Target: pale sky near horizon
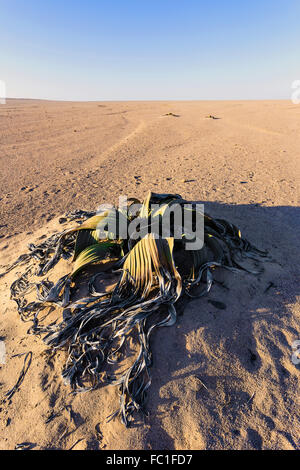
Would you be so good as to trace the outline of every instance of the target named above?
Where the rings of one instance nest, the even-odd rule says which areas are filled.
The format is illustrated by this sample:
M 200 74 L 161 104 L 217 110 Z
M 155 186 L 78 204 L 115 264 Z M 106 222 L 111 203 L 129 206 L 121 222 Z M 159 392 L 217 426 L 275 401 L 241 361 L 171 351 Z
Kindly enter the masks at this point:
M 84 0 L 0 0 L 0 79 L 6 83 L 6 97 L 83 100 L 260 99 L 289 99 L 292 93 L 291 86 L 293 81 L 300 80 L 300 0 L 254 0 L 250 1 L 232 0 Z

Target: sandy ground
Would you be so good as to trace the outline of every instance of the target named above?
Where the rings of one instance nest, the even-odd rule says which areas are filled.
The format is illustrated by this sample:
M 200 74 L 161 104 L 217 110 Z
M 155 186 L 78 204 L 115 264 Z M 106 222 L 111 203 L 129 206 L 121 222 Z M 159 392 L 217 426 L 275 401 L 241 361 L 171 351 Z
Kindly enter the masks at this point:
M 300 449 L 299 387 L 300 366 L 291 361 L 293 341 L 300 340 L 299 265 L 299 190 L 300 107 L 287 101 L 231 102 L 146 102 L 64 103 L 24 100 L 9 100 L 0 110 L 0 271 L 25 251 L 28 243 L 62 228 L 57 219 L 68 210 L 79 208 L 94 209 L 106 200 L 116 202 L 119 194 L 141 197 L 150 189 L 156 192 L 176 192 L 188 199 L 204 201 L 208 213 L 226 218 L 239 226 L 244 236 L 260 248 L 269 250 L 271 258 L 260 277 L 222 273 L 227 289 L 214 285 L 209 297 L 187 303 L 174 327 L 157 331 L 153 339 L 154 364 L 148 402 L 149 417 L 144 422 L 140 419 L 127 431 L 118 420 L 107 423 L 106 418 L 117 406 L 117 389 L 107 387 L 73 397 L 60 378 L 64 353 L 60 352 L 54 357 L 45 356 L 45 347 L 41 339 L 26 334 L 30 324 L 21 322 L 14 305 L 9 299 L 9 286 L 21 268 L 0 279 L 1 310 L 0 338 L 6 345 L 6 363 L 0 366 L 0 396 L 14 385 L 22 368 L 24 357 L 15 354 L 32 351 L 32 363 L 19 390 L 10 401 L 0 405 L 0 449 L 14 449 L 17 444 L 28 442 L 38 449 Z M 211 299 L 225 302 L 227 310 L 219 310 L 210 303 Z M 48 423 L 47 418 L 56 411 L 59 415 Z

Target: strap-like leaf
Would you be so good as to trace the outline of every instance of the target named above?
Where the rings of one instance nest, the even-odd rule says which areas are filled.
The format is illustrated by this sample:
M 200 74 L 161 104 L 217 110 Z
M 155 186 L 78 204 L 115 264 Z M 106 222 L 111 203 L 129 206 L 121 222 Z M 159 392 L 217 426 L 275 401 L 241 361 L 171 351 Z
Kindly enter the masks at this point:
M 89 246 L 82 251 L 78 256 L 74 264 L 73 270 L 71 276 L 73 278 L 84 268 L 89 265 L 96 264 L 105 264 L 108 262 L 116 262 L 118 258 L 109 259 L 107 256 L 109 252 L 112 247 L 116 246 L 116 243 L 112 241 L 107 241 L 105 242 L 99 243 Z
M 128 273 L 130 276 L 130 283 L 134 285 L 134 295 L 140 294 L 141 298 L 145 298 L 149 293 L 152 287 L 156 287 L 160 286 L 162 292 L 166 293 L 171 287 L 170 281 L 175 284 L 176 296 L 179 296 L 181 291 L 181 278 L 174 264 L 173 255 L 174 240 L 171 238 L 167 239 L 157 238 L 152 234 L 148 234 L 135 245 L 128 255 L 123 267 L 124 273 L 120 283 L 120 289 L 124 288 L 128 281 Z M 156 281 L 154 281 L 153 275 L 155 273 Z
M 76 239 L 73 261 L 75 261 L 80 253 L 86 248 L 89 246 L 96 244 L 98 241 L 97 230 L 92 230 L 84 229 L 78 231 Z

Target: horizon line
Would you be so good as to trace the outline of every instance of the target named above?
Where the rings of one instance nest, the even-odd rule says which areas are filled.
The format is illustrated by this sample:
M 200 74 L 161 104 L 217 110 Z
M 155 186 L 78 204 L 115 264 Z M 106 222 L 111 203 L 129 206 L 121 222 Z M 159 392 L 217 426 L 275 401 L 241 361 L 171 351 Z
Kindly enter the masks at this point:
M 181 98 L 173 99 L 175 98 L 167 99 L 150 99 L 146 98 L 142 99 L 99 99 L 87 100 L 79 99 L 43 98 L 14 97 L 1 97 L 7 100 L 25 100 L 38 101 L 61 102 L 80 102 L 84 103 L 111 102 L 142 102 L 146 101 L 153 102 L 161 102 L 168 101 L 166 102 L 190 101 L 188 102 L 197 101 L 291 101 L 290 98 L 205 98 Z

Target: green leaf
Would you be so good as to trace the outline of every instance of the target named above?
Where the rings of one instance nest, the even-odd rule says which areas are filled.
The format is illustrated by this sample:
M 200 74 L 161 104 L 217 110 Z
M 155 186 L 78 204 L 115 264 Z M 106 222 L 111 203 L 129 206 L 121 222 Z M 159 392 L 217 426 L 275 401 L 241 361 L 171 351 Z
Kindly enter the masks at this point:
M 87 247 L 79 254 L 74 264 L 73 270 L 71 276 L 73 278 L 84 268 L 89 265 L 98 264 L 106 264 L 109 262 L 114 263 L 120 258 L 114 257 L 107 258 L 110 253 L 111 248 L 116 246 L 116 243 L 111 241 L 103 241 L 105 242 L 95 244 Z
M 87 230 L 79 230 L 77 234 L 75 246 L 74 253 L 73 261 L 75 261 L 80 253 L 85 249 L 90 246 L 95 244 L 98 242 L 97 231 L 95 230 L 91 230 L 85 229 Z
M 160 286 L 166 295 L 171 286 L 170 282 L 175 284 L 176 292 L 179 297 L 181 290 L 181 278 L 175 266 L 173 258 L 173 252 L 174 242 L 173 238 L 164 239 L 160 238 L 155 238 L 153 234 L 148 234 L 137 243 L 129 253 L 123 267 L 124 272 L 120 282 L 120 289 L 128 288 L 128 272 L 130 276 L 129 283 L 134 286 L 134 295 L 140 295 L 142 299 L 147 297 L 152 287 L 156 287 Z

